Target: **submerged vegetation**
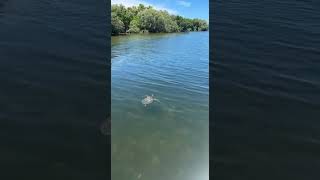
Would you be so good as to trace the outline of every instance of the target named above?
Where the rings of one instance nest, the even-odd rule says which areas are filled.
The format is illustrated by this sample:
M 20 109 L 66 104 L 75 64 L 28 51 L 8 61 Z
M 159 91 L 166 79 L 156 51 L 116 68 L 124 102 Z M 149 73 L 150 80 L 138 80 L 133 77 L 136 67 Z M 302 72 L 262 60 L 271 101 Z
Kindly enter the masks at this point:
M 177 32 L 200 31 L 207 31 L 209 27 L 207 21 L 200 19 L 193 19 L 185 18 L 181 16 L 177 15 L 172 15 L 165 11 L 161 10 L 157 10 L 150 6 L 145 6 L 141 4 L 139 6 L 127 7 L 120 5 L 112 5 L 111 19 L 112 31 L 112 35 L 117 35 L 127 33 L 142 33 L 146 32 L 155 33 L 168 33 Z

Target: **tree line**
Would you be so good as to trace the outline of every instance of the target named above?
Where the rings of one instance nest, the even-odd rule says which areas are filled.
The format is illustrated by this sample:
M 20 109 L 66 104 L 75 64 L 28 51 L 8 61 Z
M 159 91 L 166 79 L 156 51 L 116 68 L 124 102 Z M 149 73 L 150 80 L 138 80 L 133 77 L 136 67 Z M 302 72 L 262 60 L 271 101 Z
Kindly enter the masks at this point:
M 161 32 L 166 33 L 178 32 L 199 31 L 207 31 L 209 27 L 207 21 L 200 19 L 193 19 L 185 18 L 181 16 L 177 15 L 172 15 L 165 11 L 161 10 L 157 10 L 150 6 L 145 6 L 141 4 L 137 6 L 127 7 L 120 5 L 114 4 L 116 5 L 112 5 L 111 18 L 112 31 L 112 35 L 118 35 L 124 33 L 138 33 L 142 32 L 159 33 Z

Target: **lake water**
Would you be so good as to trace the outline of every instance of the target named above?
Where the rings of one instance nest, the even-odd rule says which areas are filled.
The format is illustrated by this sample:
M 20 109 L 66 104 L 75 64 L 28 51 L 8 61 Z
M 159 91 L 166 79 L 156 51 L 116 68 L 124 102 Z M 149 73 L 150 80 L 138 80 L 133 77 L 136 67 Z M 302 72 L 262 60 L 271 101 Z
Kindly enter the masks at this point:
M 209 130 L 208 126 L 209 120 L 209 80 L 209 32 L 194 32 L 189 33 L 146 35 L 136 35 L 112 37 L 112 82 L 111 86 L 112 104 L 112 180 L 130 179 L 177 180 L 207 180 L 209 176 L 209 143 Z M 152 94 L 161 102 L 155 102 L 145 107 L 141 102 L 143 96 Z
M 212 40 L 210 46 L 212 71 L 210 101 L 214 128 L 210 131 L 212 176 L 216 179 L 259 180 L 279 179 L 318 180 L 320 165 L 320 114 L 320 65 L 319 2 L 315 0 L 265 1 L 216 0 L 210 4 Z M 0 0 L 0 143 L 0 157 L 1 179 L 78 179 L 107 179 L 109 154 L 105 136 L 101 136 L 98 126 L 104 120 L 109 107 L 108 81 L 105 77 L 111 68 L 106 66 L 110 49 L 108 41 L 107 4 L 103 1 L 75 0 Z M 177 37 L 121 37 L 113 41 L 113 48 L 123 49 L 113 52 L 113 86 L 117 87 L 113 104 L 122 108 L 124 113 L 115 112 L 118 116 L 113 123 L 114 138 L 122 139 L 113 151 L 119 153 L 118 160 L 113 158 L 113 177 L 138 177 L 142 179 L 150 176 L 147 172 L 166 176 L 186 178 L 188 173 L 198 177 L 207 176 L 207 138 L 205 114 L 206 97 L 206 79 L 198 75 L 209 75 L 201 58 L 209 50 L 199 49 L 201 44 L 208 49 L 204 35 L 172 35 Z M 144 108 L 140 102 L 143 95 L 152 93 L 161 101 Z M 160 57 L 169 52 L 176 60 Z M 197 114 L 197 119 L 204 119 L 199 124 L 191 117 Z M 130 58 L 129 53 L 141 57 L 136 59 Z M 148 145 L 154 154 L 145 152 Z M 189 112 L 202 108 L 199 114 Z M 140 42 L 142 46 L 128 46 L 132 45 Z M 165 151 L 158 148 L 160 142 Z M 135 164 L 140 165 L 135 169 L 131 169 Z M 186 152 L 192 155 L 182 157 Z M 149 47 L 154 50 L 143 51 Z M 173 45 L 170 41 L 180 42 Z M 120 166 L 126 171 L 120 172 Z M 163 48 L 165 43 L 170 48 Z M 189 55 L 197 58 L 188 59 Z M 199 67 L 205 68 L 202 73 Z
M 1 172 L 0 179 L 85 179 L 108 179 L 108 160 L 109 156 L 106 136 L 101 135 L 99 127 L 106 118 L 107 112 L 110 108 L 107 94 L 108 82 L 106 76 L 110 70 L 107 65 L 108 54 L 106 50 L 110 48 L 108 41 L 107 4 L 103 1 L 71 0 L 67 1 L 59 0 L 0 0 L 0 136 L 0 166 Z
M 319 179 L 320 160 L 320 51 L 320 6 L 319 1 L 311 0 L 286 0 L 282 1 L 272 0 L 265 1 L 253 0 L 248 1 L 234 0 L 217 0 L 210 4 L 212 38 L 210 45 L 212 61 L 210 84 L 210 106 L 212 114 L 210 137 L 212 154 L 210 154 L 213 179 L 262 180 L 282 180 L 286 179 L 297 180 L 314 180 Z

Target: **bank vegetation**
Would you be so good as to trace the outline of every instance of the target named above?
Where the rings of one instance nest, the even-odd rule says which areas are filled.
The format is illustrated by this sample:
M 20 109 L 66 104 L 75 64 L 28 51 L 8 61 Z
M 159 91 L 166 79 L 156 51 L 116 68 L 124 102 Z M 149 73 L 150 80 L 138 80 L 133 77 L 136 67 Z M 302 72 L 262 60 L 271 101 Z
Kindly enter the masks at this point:
M 207 31 L 209 27 L 207 21 L 200 19 L 192 19 L 181 17 L 183 16 L 169 14 L 167 11 L 161 10 L 157 10 L 150 6 L 145 6 L 141 4 L 139 6 L 127 7 L 121 5 L 112 5 L 111 18 L 112 31 L 112 35 L 126 34 L 135 33 L 172 33 L 177 32 L 200 31 Z

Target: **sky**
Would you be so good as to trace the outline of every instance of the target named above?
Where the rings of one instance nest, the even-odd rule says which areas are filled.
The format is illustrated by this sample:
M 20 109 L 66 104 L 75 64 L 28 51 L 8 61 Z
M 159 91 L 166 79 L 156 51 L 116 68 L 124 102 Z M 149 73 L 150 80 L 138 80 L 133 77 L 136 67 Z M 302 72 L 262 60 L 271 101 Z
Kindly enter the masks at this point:
M 193 18 L 198 18 L 203 19 L 208 21 L 209 19 L 209 0 L 111 0 L 112 5 L 113 4 L 122 4 L 127 7 L 131 6 L 135 6 L 139 4 L 149 5 L 154 7 L 155 9 L 162 10 L 167 10 L 169 13 L 184 16 L 182 17 Z

